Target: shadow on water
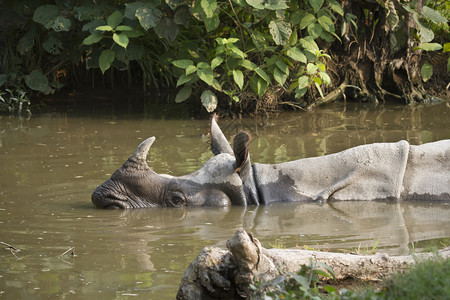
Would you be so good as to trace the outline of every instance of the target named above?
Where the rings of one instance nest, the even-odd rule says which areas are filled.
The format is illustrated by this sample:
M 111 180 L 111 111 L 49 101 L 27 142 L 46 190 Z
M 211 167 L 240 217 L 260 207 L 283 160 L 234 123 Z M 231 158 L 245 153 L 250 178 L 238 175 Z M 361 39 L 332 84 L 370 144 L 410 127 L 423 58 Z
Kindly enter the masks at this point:
M 197 170 L 211 155 L 208 143 L 208 120 L 185 119 L 182 114 L 159 114 L 162 108 L 157 107 L 150 113 L 101 111 L 36 114 L 29 120 L 0 116 L 0 240 L 22 250 L 14 255 L 9 250 L 0 248 L 0 294 L 12 299 L 27 298 L 56 298 L 69 297 L 77 299 L 95 298 L 174 298 L 184 270 L 204 246 L 225 247 L 225 241 L 239 228 L 244 227 L 260 239 L 264 247 L 308 247 L 338 251 L 351 251 L 359 247 L 368 249 L 378 242 L 378 248 L 391 254 L 406 254 L 412 249 L 423 251 L 430 246 L 448 246 L 450 234 L 450 205 L 446 203 L 333 202 L 322 205 L 311 203 L 282 204 L 247 208 L 235 207 L 224 209 L 147 209 L 127 211 L 96 210 L 89 201 L 94 188 L 105 180 L 129 157 L 139 142 L 152 135 L 157 137 L 148 157 L 149 164 L 156 172 L 181 175 Z M 450 138 L 450 109 L 446 103 L 437 105 L 408 107 L 390 105 L 370 107 L 337 104 L 312 112 L 283 113 L 275 117 L 219 121 L 224 132 L 229 139 L 240 130 L 246 130 L 253 136 L 250 148 L 252 162 L 273 163 L 333 153 L 361 144 L 396 141 L 404 139 L 415 145 Z

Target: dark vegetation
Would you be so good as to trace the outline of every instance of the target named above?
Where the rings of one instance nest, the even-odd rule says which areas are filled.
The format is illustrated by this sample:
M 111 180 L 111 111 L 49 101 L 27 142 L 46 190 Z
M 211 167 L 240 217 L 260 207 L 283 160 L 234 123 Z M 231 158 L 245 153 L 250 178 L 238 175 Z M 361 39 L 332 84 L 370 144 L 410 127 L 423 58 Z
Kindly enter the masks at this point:
M 153 91 L 175 89 L 174 102 L 190 101 L 195 105 L 202 104 L 208 112 L 254 113 L 279 108 L 305 109 L 339 99 L 375 102 L 389 100 L 405 103 L 430 101 L 431 91 L 441 93 L 446 90 L 445 84 L 449 81 L 449 54 L 450 49 L 448 23 L 450 3 L 444 0 L 385 1 L 315 0 L 151 0 L 135 1 L 107 0 L 4 0 L 0 6 L 0 38 L 3 44 L 0 48 L 0 112 L 26 114 L 35 95 L 65 94 L 101 88 L 130 88 L 141 90 L 151 98 L 155 98 Z
M 301 270 L 294 274 L 288 274 L 281 276 L 270 282 L 262 282 L 252 288 L 254 292 L 254 298 L 259 299 L 331 299 L 335 300 L 368 299 L 373 300 L 396 299 L 447 299 L 450 294 L 450 260 L 439 257 L 436 257 L 432 260 L 428 260 L 424 262 L 418 263 L 405 273 L 399 273 L 387 278 L 382 282 L 375 285 L 369 283 L 359 282 L 348 283 L 336 282 L 332 279 L 334 276 L 333 271 L 323 264 L 319 265 L 311 261 L 310 266 L 303 266 Z M 319 274 L 322 278 L 329 278 L 328 282 L 319 278 Z M 346 288 L 341 287 L 347 284 Z M 356 285 L 358 288 L 354 289 Z

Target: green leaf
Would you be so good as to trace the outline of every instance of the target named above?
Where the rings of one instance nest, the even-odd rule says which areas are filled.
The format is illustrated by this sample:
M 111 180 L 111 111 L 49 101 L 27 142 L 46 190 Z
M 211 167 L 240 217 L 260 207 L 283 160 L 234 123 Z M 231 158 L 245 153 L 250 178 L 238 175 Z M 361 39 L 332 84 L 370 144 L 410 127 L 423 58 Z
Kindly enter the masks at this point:
M 213 70 L 222 63 L 224 59 L 221 57 L 215 57 L 211 62 L 211 69 Z
M 241 64 L 241 66 L 249 70 L 254 71 L 257 67 L 257 65 L 250 61 L 245 59 Z
M 320 86 L 321 84 L 322 86 L 322 81 L 319 77 L 315 77 L 314 76 L 313 81 Z
M 213 112 L 216 108 L 218 103 L 216 95 L 211 91 L 210 90 L 206 90 L 202 93 L 201 98 L 202 105 L 206 108 L 206 110 L 209 112 Z
M 318 22 L 322 27 L 326 31 L 334 33 L 335 31 L 334 23 L 333 22 L 328 16 L 324 15 L 323 15 L 318 18 Z
M 324 2 L 324 0 L 309 0 L 310 5 L 311 5 L 315 12 L 318 12 L 319 10 L 322 6 Z
M 287 74 L 281 70 L 277 67 L 275 69 L 274 67 L 274 72 L 273 74 L 275 81 L 279 83 L 282 87 L 284 85 L 288 77 L 288 74 Z
M 129 39 L 130 38 L 134 38 L 139 37 L 144 35 L 145 34 L 140 31 L 135 29 L 134 29 L 130 31 L 124 31 L 123 33 L 127 35 Z
M 268 10 L 280 10 L 287 9 L 288 7 L 287 3 L 286 5 L 286 0 L 268 0 L 264 1 L 264 8 Z
M 418 14 L 414 14 L 413 17 L 417 25 L 418 25 L 419 33 L 422 42 L 431 42 L 434 38 L 434 32 L 429 28 L 428 28 L 427 24 L 426 24 L 420 20 Z
M 323 82 L 327 85 L 331 84 L 331 79 L 327 73 L 323 72 L 319 72 L 319 75 Z
M 318 69 L 319 68 L 316 64 L 310 63 L 308 63 L 307 66 L 307 73 L 311 75 L 315 73 Z
M 57 16 L 53 21 L 53 23 L 51 27 L 54 31 L 58 32 L 63 31 L 69 31 L 71 27 L 71 20 L 62 16 Z
M 333 269 L 331 267 L 326 264 L 322 262 L 317 261 L 316 264 L 320 267 L 324 268 L 324 269 L 329 272 L 327 273 L 331 276 L 327 276 L 327 277 L 331 277 L 331 278 L 335 279 L 335 273 Z
M 298 86 L 300 89 L 305 88 L 309 86 L 311 81 L 310 77 L 306 76 L 301 76 L 298 81 Z
M 241 59 L 244 59 L 246 56 L 246 54 L 236 46 L 232 44 L 229 44 L 228 46 L 231 51 L 237 56 Z
M 160 21 L 163 14 L 162 13 L 159 9 L 153 8 L 149 6 L 145 6 L 138 8 L 135 13 L 135 15 L 138 19 L 141 26 L 146 30 L 148 30 L 158 25 Z
M 121 31 L 131 31 L 135 30 L 135 29 L 129 26 L 125 25 L 120 25 L 116 27 L 116 30 Z
M 99 26 L 95 28 L 95 30 L 100 31 L 113 31 L 114 29 L 109 25 L 101 25 L 103 26 Z
M 246 0 L 247 4 L 248 4 L 253 7 L 259 9 L 263 10 L 264 8 L 265 10 L 264 1 L 265 0 Z
M 309 50 L 314 53 L 317 51 L 319 51 L 319 48 L 316 42 L 315 42 L 313 37 L 309 36 L 300 39 L 300 43 L 303 48 L 307 50 Z
M 204 62 L 200 62 L 197 64 L 197 68 L 207 69 L 211 67 L 210 66 L 208 63 Z
M 217 14 L 214 14 L 213 16 L 209 18 L 207 17 L 203 20 L 205 24 L 207 31 L 210 32 L 218 28 L 220 23 L 220 22 L 219 18 Z
M 167 39 L 169 42 L 173 42 L 176 38 L 178 34 L 178 27 L 173 20 L 169 18 L 163 17 L 159 22 L 154 29 L 156 33 L 157 33 L 159 37 Z
M 91 34 L 96 33 L 96 28 L 100 26 L 105 25 L 105 21 L 103 20 L 97 19 L 99 20 L 94 20 L 83 25 L 82 30 L 83 31 L 89 31 Z
M 215 79 L 214 78 L 212 87 L 217 90 L 220 91 L 222 91 L 222 88 L 219 82 Z
M 447 23 L 447 19 L 443 16 L 437 11 L 427 6 L 423 6 L 422 11 L 422 13 L 424 17 L 429 19 L 434 23 Z M 448 9 L 448 6 L 447 7 Z
M 284 59 L 279 58 L 275 63 L 279 70 L 283 73 L 287 75 L 289 75 L 289 68 L 287 64 L 282 60 Z
M 200 4 L 207 18 L 211 18 L 214 15 L 217 8 L 217 4 L 216 0 L 200 0 Z
M 81 22 L 91 20 L 95 18 L 97 16 L 95 15 L 96 11 L 92 8 L 94 7 L 84 6 L 73 7 L 73 14 L 76 20 L 81 21 Z
M 289 23 L 288 23 L 284 21 L 276 20 L 278 21 L 271 21 L 269 24 L 269 30 L 276 45 L 288 45 L 290 36 L 292 32 L 292 30 Z
M 307 59 L 303 52 L 299 49 L 296 47 L 294 47 L 287 50 L 286 55 L 287 55 L 291 58 L 297 61 L 301 62 L 305 64 L 307 63 Z
M 316 88 L 319 92 L 319 93 L 322 98 L 324 97 L 323 92 L 320 86 L 317 81 L 314 81 L 314 84 Z
M 43 74 L 41 70 L 35 70 L 30 73 L 30 74 L 25 76 L 25 82 L 28 87 L 33 90 L 38 91 L 44 92 L 49 89 L 48 84 L 49 83 L 47 77 Z
M 320 24 L 316 23 L 311 23 L 307 28 L 308 34 L 314 38 L 315 39 L 321 36 L 322 32 L 322 28 L 323 28 Z
M 190 66 L 194 65 L 194 62 L 191 60 L 184 59 L 180 60 L 176 60 L 172 61 L 172 64 L 177 67 L 182 69 L 186 69 L 189 65 Z
M 201 69 L 200 68 L 197 70 L 197 74 L 199 78 L 210 86 L 212 86 L 213 85 L 214 75 L 213 71 L 209 68 Z
M 252 32 L 251 36 L 253 44 L 256 46 L 257 50 L 263 52 L 266 46 L 266 39 L 264 35 L 258 31 L 253 31 L 255 32 Z
M 114 32 L 113 37 L 114 42 L 124 48 L 127 48 L 129 41 L 129 40 L 128 36 L 124 33 L 118 33 L 120 34 L 115 33 Z
M 398 31 L 392 32 L 391 33 L 389 39 L 390 37 L 390 44 L 391 52 L 392 54 L 398 51 L 404 47 L 407 41 L 407 37 L 404 31 L 400 30 L 396 30 Z
M 188 6 L 178 6 L 176 9 L 176 11 L 174 17 L 174 22 L 178 25 L 182 25 L 186 27 L 187 29 L 189 26 L 189 21 L 191 18 L 191 12 Z
M 107 24 L 113 28 L 113 29 L 117 27 L 118 25 L 122 23 L 123 19 L 123 16 L 121 12 L 119 11 L 114 11 L 107 19 Z
M 257 97 L 262 97 L 266 91 L 268 87 L 268 85 L 267 81 L 263 79 L 258 76 L 252 76 L 250 79 L 250 86 L 254 93 L 255 93 L 259 96 Z
M 127 18 L 131 20 L 137 19 L 136 12 L 139 8 L 148 8 L 152 9 L 156 7 L 155 6 L 152 2 L 148 2 L 136 1 L 137 2 L 126 3 L 125 6 L 126 4 L 124 15 Z
M 54 19 L 59 15 L 59 10 L 57 6 L 55 5 L 45 5 L 38 7 L 34 12 L 33 17 L 33 21 L 37 22 L 37 23 L 41 24 L 47 29 L 51 28 L 54 23 Z
M 448 52 L 450 52 L 450 43 L 445 43 L 443 46 L 443 53 Z
M 194 78 L 194 75 L 192 74 L 188 75 L 184 74 L 182 74 L 178 80 L 176 86 L 177 87 L 178 87 L 190 81 Z
M 339 2 L 338 2 L 335 0 L 327 0 L 328 4 L 329 4 L 331 9 L 337 13 L 342 16 L 344 16 L 344 12 L 342 7 Z
M 100 41 L 103 37 L 103 35 L 101 34 L 94 33 L 85 38 L 82 43 L 84 45 L 91 45 L 96 43 Z
M 33 48 L 34 44 L 34 38 L 29 35 L 30 34 L 25 34 L 19 41 L 17 47 L 16 47 L 18 52 L 19 51 L 21 55 L 23 55 L 25 54 Z
M 263 79 L 269 84 L 271 83 L 271 82 L 270 78 L 264 70 L 259 67 L 257 67 L 254 71 Z
M 430 62 L 426 62 L 422 65 L 421 70 L 421 75 L 424 82 L 428 81 L 431 77 L 433 74 L 433 66 Z
M 305 95 L 307 91 L 307 87 L 303 87 L 305 88 L 300 88 L 296 89 L 295 96 L 295 98 L 299 99 L 300 98 L 304 96 Z
M 188 99 L 192 92 L 192 90 L 191 86 L 184 86 L 177 94 L 175 100 L 176 103 L 180 103 Z
M 290 37 L 289 42 L 289 46 L 295 46 L 298 42 L 298 37 L 297 28 L 294 27 L 294 29 Z
M 309 25 L 315 22 L 316 21 L 316 17 L 312 14 L 308 13 L 301 19 L 300 24 L 300 28 L 303 29 L 307 27 Z
M 59 54 L 61 53 L 61 49 L 63 49 L 63 45 L 61 41 L 59 39 L 52 35 L 50 35 L 42 45 L 45 50 L 49 53 L 54 54 Z
M 103 74 L 104 74 L 106 70 L 108 70 L 111 66 L 115 58 L 115 54 L 112 50 L 108 49 L 104 50 L 103 50 L 99 57 L 99 66 Z
M 197 67 L 194 65 L 190 65 L 186 67 L 185 74 L 188 75 L 189 75 L 197 71 Z
M 437 51 L 442 49 L 444 47 L 438 43 L 422 43 L 421 45 L 414 48 L 414 50 L 421 49 L 427 51 Z
M 237 69 L 234 69 L 233 72 L 233 78 L 235 82 L 241 90 L 243 89 L 244 81 L 244 76 L 242 71 Z
M 319 63 L 318 61 L 317 66 L 320 70 L 320 71 L 325 72 L 326 68 L 325 64 L 324 64 L 320 62 Z

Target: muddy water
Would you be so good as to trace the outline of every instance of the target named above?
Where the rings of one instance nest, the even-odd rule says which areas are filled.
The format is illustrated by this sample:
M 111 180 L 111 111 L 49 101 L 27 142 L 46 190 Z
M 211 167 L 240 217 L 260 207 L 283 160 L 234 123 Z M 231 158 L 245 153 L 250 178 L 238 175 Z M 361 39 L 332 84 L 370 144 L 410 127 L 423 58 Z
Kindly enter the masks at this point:
M 21 250 L 14 254 L 0 245 L 0 298 L 15 299 L 39 298 L 102 299 L 174 299 L 183 271 L 204 246 L 225 246 L 225 241 L 240 227 L 246 228 L 261 240 L 264 247 L 307 247 L 340 251 L 367 250 L 377 243 L 377 248 L 392 254 L 406 254 L 412 249 L 420 251 L 432 246 L 448 246 L 450 234 L 450 205 L 440 203 L 375 203 L 289 204 L 245 208 L 213 209 L 145 209 L 130 211 L 95 210 L 90 201 L 90 192 L 125 161 L 139 142 L 150 136 L 156 136 L 148 161 L 156 172 L 180 175 L 196 170 L 211 156 L 207 142 L 208 121 L 186 120 L 165 120 L 134 115 L 100 114 L 79 117 L 79 113 L 60 113 L 32 117 L 29 121 L 0 116 L 0 241 Z M 252 133 L 251 160 L 257 162 L 273 163 L 337 152 L 360 144 L 397 141 L 404 138 L 414 145 L 450 137 L 450 107 L 445 104 L 415 107 L 393 106 L 363 107 L 337 104 L 311 113 L 285 113 L 270 119 L 246 119 L 238 121 L 221 121 L 220 125 L 228 137 L 243 129 Z

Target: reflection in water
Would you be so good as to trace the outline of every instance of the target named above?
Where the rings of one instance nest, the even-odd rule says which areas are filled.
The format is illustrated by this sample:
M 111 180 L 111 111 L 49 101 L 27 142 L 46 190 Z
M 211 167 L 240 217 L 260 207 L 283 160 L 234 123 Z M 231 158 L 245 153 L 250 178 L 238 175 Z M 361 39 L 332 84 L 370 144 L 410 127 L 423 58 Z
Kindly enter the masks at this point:
M 392 254 L 405 254 L 413 244 L 419 252 L 427 241 L 448 242 L 450 235 L 450 206 L 444 203 L 334 202 L 322 205 L 310 204 L 285 204 L 245 208 L 233 207 L 226 209 L 150 209 L 127 211 L 95 210 L 90 202 L 91 191 L 106 179 L 127 159 L 141 140 L 153 135 L 157 137 L 149 155 L 149 164 L 156 172 L 182 175 L 197 170 L 211 155 L 207 142 L 208 122 L 204 120 L 162 120 L 137 117 L 119 117 L 99 116 L 95 118 L 73 117 L 67 114 L 33 116 L 29 121 L 0 116 L 0 240 L 20 249 L 17 260 L 8 250 L 0 248 L 0 294 L 12 299 L 25 298 L 121 298 L 131 295 L 140 298 L 174 298 L 184 270 L 204 246 L 225 247 L 225 241 L 239 228 L 243 227 L 253 233 L 266 248 L 278 241 L 285 247 L 305 246 L 341 251 L 362 247 L 371 248 L 377 240 L 381 249 Z M 364 109 L 339 104 L 311 113 L 286 113 L 275 118 L 232 121 L 221 120 L 220 124 L 228 138 L 242 129 L 252 133 L 251 158 L 253 162 L 273 163 L 333 153 L 364 143 L 397 141 L 404 138 L 414 145 L 450 137 L 449 108 L 445 105 L 406 107 L 389 106 Z M 74 247 L 76 257 L 59 257 L 70 247 Z

